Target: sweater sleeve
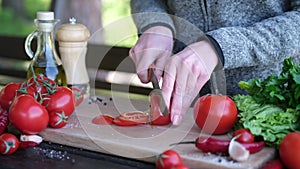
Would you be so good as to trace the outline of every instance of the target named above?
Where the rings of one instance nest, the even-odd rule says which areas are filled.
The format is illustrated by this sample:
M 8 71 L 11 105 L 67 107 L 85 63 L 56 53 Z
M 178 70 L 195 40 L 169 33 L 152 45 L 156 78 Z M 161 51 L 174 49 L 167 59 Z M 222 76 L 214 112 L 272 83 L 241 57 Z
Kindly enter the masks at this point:
M 232 68 L 262 65 L 270 65 L 275 62 L 279 62 L 286 58 L 299 55 L 300 51 L 300 0 L 294 0 L 292 3 L 293 10 L 286 12 L 281 15 L 273 17 L 263 20 L 248 27 L 226 27 L 207 32 L 207 34 L 213 37 L 218 43 L 224 55 L 224 68 Z
M 161 0 L 131 0 L 131 11 L 133 19 L 136 25 L 138 30 L 138 34 L 142 33 L 146 30 L 151 27 L 160 25 L 161 26 L 165 26 L 169 28 L 170 28 L 173 33 L 174 37 L 175 35 L 175 30 L 171 15 L 168 14 L 168 10 L 165 4 L 166 3 Z

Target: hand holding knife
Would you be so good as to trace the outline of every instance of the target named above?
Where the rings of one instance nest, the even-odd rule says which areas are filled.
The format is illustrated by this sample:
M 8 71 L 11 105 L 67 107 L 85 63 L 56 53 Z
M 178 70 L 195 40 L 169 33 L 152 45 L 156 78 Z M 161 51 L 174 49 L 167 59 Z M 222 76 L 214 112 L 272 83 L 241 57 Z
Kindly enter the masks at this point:
M 157 77 L 155 76 L 154 69 L 155 68 L 151 67 L 149 69 L 149 74 L 150 80 L 152 83 L 154 90 L 151 91 L 150 95 L 150 99 L 152 99 L 152 95 L 157 94 L 155 95 L 159 96 L 159 101 L 157 103 L 159 104 L 160 112 L 161 112 L 163 116 L 167 116 L 169 112 L 164 100 L 163 96 L 162 95 L 162 91 L 161 91 Z M 151 117 L 151 114 L 150 115 Z

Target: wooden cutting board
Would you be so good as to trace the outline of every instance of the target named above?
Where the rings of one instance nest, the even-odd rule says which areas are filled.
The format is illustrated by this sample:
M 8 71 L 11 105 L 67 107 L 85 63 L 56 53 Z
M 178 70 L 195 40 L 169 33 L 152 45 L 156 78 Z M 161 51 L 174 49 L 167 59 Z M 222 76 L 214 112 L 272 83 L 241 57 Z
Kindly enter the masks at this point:
M 136 100 L 124 97 L 102 96 L 101 101 L 91 104 L 86 100 L 76 108 L 75 112 L 71 115 L 68 123 L 64 128 L 58 129 L 54 129 L 48 128 L 39 134 L 44 138 L 44 140 L 52 142 L 94 151 L 104 153 L 155 163 L 155 156 L 167 149 L 173 149 L 180 153 L 185 163 L 191 168 L 212 169 L 216 168 L 221 169 L 234 169 L 239 168 L 244 169 L 259 168 L 264 163 L 275 156 L 275 150 L 272 148 L 265 148 L 256 154 L 252 154 L 247 162 L 236 162 L 225 156 L 216 155 L 203 153 L 197 149 L 192 144 L 186 145 L 180 145 L 171 147 L 170 144 L 182 141 L 191 141 L 203 134 L 198 127 L 195 126 L 192 114 L 192 109 L 188 110 L 183 122 L 180 126 L 167 125 L 169 126 L 156 126 L 144 125 L 129 127 L 121 127 L 113 125 L 96 125 L 92 123 L 92 119 L 99 114 L 108 114 L 115 116 L 122 112 L 136 110 L 145 111 L 149 111 L 149 103 L 144 100 Z M 219 138 L 228 139 L 230 136 L 223 135 L 221 136 L 213 136 Z

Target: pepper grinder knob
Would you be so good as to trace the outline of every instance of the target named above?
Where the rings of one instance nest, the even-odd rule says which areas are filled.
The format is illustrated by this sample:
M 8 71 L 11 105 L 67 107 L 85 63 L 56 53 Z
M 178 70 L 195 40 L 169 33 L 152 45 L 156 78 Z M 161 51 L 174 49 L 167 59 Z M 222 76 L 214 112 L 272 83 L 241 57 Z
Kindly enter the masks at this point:
M 70 18 L 69 23 L 63 24 L 59 27 L 56 33 L 56 36 L 59 43 L 59 50 L 63 66 L 65 70 L 67 82 L 68 86 L 78 87 L 85 92 L 85 96 L 88 97 L 89 83 L 89 78 L 86 67 L 86 61 L 85 61 L 87 50 L 87 46 L 88 40 L 90 36 L 90 32 L 85 25 L 77 23 L 75 18 Z

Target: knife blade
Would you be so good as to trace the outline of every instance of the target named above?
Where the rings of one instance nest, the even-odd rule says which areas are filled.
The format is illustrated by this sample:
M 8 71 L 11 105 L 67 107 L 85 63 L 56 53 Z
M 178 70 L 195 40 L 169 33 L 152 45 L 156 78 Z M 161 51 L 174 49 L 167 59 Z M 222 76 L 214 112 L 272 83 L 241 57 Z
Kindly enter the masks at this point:
M 152 82 L 153 89 L 150 93 L 150 100 L 152 97 L 152 95 L 156 94 L 158 96 L 159 100 L 159 104 L 160 112 L 161 112 L 163 116 L 167 116 L 169 112 L 163 97 L 162 95 L 162 91 L 161 91 L 157 77 L 156 77 L 154 72 L 154 68 L 149 68 L 149 73 L 151 84 Z

